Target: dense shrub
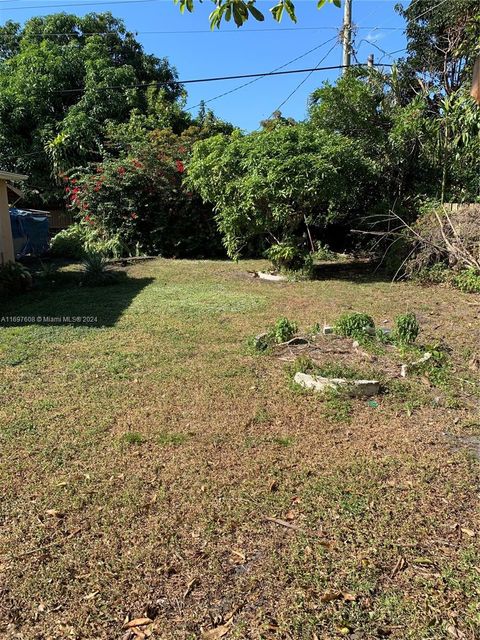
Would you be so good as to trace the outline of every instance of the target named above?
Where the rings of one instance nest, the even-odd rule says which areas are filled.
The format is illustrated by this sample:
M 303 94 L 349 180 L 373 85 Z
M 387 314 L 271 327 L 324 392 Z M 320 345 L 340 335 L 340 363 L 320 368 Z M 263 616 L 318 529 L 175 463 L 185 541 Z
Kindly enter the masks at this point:
M 472 268 L 469 268 L 458 273 L 453 279 L 453 283 L 457 288 L 466 293 L 480 293 L 480 272 Z
M 67 193 L 71 207 L 82 217 L 82 221 L 107 241 L 116 238 L 123 253 L 133 255 L 140 253 L 163 255 L 167 257 L 202 257 L 220 255 L 221 245 L 211 208 L 203 204 L 195 194 L 183 185 L 183 177 L 190 139 L 185 136 L 177 136 L 167 131 L 156 131 L 149 134 L 120 158 L 110 158 L 90 169 L 72 176 L 68 182 Z
M 228 256 L 237 258 L 252 239 L 260 238 L 273 247 L 268 254 L 278 264 L 301 265 L 301 256 L 311 250 L 309 231 L 314 241 L 323 238 L 326 228 L 333 224 L 349 225 L 356 216 L 363 214 L 373 196 L 376 173 L 375 163 L 367 158 L 356 143 L 337 133 L 324 131 L 305 124 L 278 127 L 244 136 L 238 130 L 229 136 L 216 136 L 196 143 L 188 169 L 187 183 L 198 191 L 204 200 L 213 204 Z
M 83 224 L 74 224 L 56 234 L 52 239 L 50 247 L 50 251 L 53 256 L 74 259 L 81 259 L 84 253 L 85 233 Z

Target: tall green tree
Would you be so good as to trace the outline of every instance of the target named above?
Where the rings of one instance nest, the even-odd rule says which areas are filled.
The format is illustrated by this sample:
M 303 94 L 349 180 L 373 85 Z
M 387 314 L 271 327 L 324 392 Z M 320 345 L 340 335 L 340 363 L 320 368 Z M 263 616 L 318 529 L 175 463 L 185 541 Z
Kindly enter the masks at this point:
M 419 74 L 427 85 L 439 86 L 447 93 L 456 92 L 467 79 L 471 82 L 471 70 L 476 56 L 480 54 L 480 5 L 478 0 L 450 0 L 436 4 L 429 0 L 417 0 L 406 5 L 398 4 L 395 8 L 406 21 L 407 51 L 408 53 L 405 64 Z
M 146 114 L 155 106 L 167 108 L 175 104 L 183 94 L 174 70 L 167 61 L 145 53 L 132 34 L 126 30 L 124 24 L 109 13 L 87 15 L 83 17 L 63 13 L 30 19 L 23 27 L 10 21 L 0 30 L 0 163 L 2 167 L 20 171 L 31 176 L 29 183 L 33 188 L 31 199 L 50 204 L 57 202 L 59 192 L 55 184 L 60 174 L 79 164 L 100 159 L 104 143 L 107 123 L 120 123 L 128 121 L 132 110 Z M 144 88 L 135 88 L 137 84 L 153 85 L 148 93 Z
M 213 204 L 226 249 L 230 257 L 238 257 L 250 242 L 261 240 L 266 248 L 273 245 L 311 250 L 315 242 L 324 240 L 325 229 L 334 224 L 349 224 L 355 216 L 365 211 L 374 194 L 376 181 L 375 165 L 354 142 L 337 133 L 318 129 L 305 124 L 291 126 L 278 126 L 272 129 L 245 135 L 236 130 L 231 136 L 218 135 L 194 144 L 192 157 L 187 166 L 187 183 L 199 193 L 204 200 Z

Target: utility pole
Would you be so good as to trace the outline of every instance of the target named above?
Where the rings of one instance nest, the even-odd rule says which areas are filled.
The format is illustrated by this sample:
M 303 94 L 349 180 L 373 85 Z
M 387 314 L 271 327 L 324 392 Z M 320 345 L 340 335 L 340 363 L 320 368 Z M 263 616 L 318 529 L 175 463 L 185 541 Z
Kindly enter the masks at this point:
M 352 0 L 345 0 L 344 9 L 344 14 L 342 34 L 343 50 L 343 57 L 342 62 L 344 75 L 346 73 L 347 69 L 351 64 L 351 52 L 352 48 L 351 44 L 352 34 Z

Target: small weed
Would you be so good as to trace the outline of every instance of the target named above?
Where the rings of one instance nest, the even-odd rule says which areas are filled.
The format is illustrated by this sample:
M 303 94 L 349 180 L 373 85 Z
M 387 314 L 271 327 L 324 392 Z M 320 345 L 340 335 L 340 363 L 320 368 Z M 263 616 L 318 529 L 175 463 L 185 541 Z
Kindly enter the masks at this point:
M 145 440 L 142 434 L 138 432 L 129 431 L 123 434 L 120 438 L 121 443 L 129 445 L 138 445 L 143 444 Z
M 398 344 L 403 346 L 406 345 L 410 345 L 414 343 L 419 333 L 420 328 L 418 322 L 414 313 L 407 313 L 396 316 L 394 323 L 393 339 Z
M 255 424 L 264 424 L 270 422 L 271 418 L 271 417 L 267 409 L 263 407 L 260 407 L 256 412 L 253 418 L 252 419 L 252 423 Z
M 335 326 L 335 331 L 340 335 L 346 337 L 358 338 L 364 336 L 376 328 L 373 319 L 368 314 L 355 312 L 347 313 L 340 316 Z
M 187 434 L 177 433 L 162 433 L 157 437 L 157 441 L 159 445 L 164 446 L 179 446 L 183 444 L 188 438 Z
M 312 325 L 312 327 L 307 331 L 307 335 L 315 337 L 316 336 L 322 333 L 322 326 L 320 323 L 316 322 Z
M 288 320 L 286 317 L 282 317 L 277 320 L 272 328 L 269 333 L 274 342 L 278 344 L 285 342 L 293 338 L 298 329 L 298 326 L 296 322 Z
M 286 367 L 287 375 L 292 378 L 294 377 L 297 372 L 312 374 L 317 374 L 317 366 L 309 356 L 299 355 L 294 361 L 287 364 Z
M 297 323 L 289 320 L 285 317 L 280 317 L 275 323 L 267 332 L 248 338 L 247 343 L 247 347 L 250 352 L 255 352 L 266 353 L 273 344 L 280 344 L 286 342 L 294 337 L 298 329 Z

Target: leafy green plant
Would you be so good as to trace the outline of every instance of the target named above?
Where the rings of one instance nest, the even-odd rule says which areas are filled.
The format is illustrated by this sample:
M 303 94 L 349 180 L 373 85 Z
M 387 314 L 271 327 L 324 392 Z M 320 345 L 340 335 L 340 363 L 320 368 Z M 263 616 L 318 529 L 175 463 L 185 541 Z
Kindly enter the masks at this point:
M 322 244 L 321 242 L 317 242 L 316 249 L 313 255 L 313 258 L 322 261 L 333 261 L 337 259 L 337 254 L 331 250 L 327 244 Z
M 116 283 L 120 278 L 120 272 L 112 270 L 108 265 L 107 259 L 101 253 L 95 252 L 86 253 L 83 263 L 83 268 L 82 283 L 87 286 L 104 286 Z
M 304 255 L 296 245 L 291 241 L 285 241 L 273 245 L 266 250 L 265 255 L 272 263 L 274 268 L 280 270 L 297 270 L 302 267 L 304 259 Z
M 8 262 L 0 267 L 0 293 L 12 294 L 21 293 L 30 289 L 32 285 L 32 277 L 29 271 L 25 266 L 18 262 Z
M 480 274 L 477 270 L 472 267 L 462 271 L 457 275 L 453 279 L 453 285 L 465 293 L 480 293 Z
M 275 323 L 271 330 L 269 331 L 269 335 L 273 341 L 278 344 L 285 342 L 293 338 L 299 328 L 296 322 L 288 320 L 288 318 L 284 317 L 280 317 Z
M 85 251 L 84 246 L 86 238 L 86 230 L 83 224 L 76 223 L 58 233 L 51 239 L 50 250 L 51 255 L 58 257 L 74 259 L 81 259 L 84 255 Z
M 401 314 L 395 317 L 394 321 L 393 340 L 399 344 L 404 346 L 413 344 L 418 336 L 420 328 L 417 320 L 415 314 L 410 312 L 411 313 Z
M 215 136 L 194 144 L 186 182 L 215 207 L 217 221 L 228 255 L 235 259 L 254 242 L 270 244 L 272 237 L 279 239 L 267 256 L 291 269 L 304 268 L 305 240 L 309 231 L 319 237 L 331 224 L 343 224 L 365 209 L 372 198 L 372 186 L 375 182 L 377 169 L 356 142 L 336 132 L 334 127 L 329 131 L 304 123 L 293 126 L 280 126 L 246 135 L 236 131 L 229 136 Z M 351 175 L 356 178 L 352 185 Z
M 374 321 L 367 313 L 351 312 L 349 313 L 342 314 L 335 324 L 335 332 L 340 335 L 346 337 L 363 338 L 375 329 Z

